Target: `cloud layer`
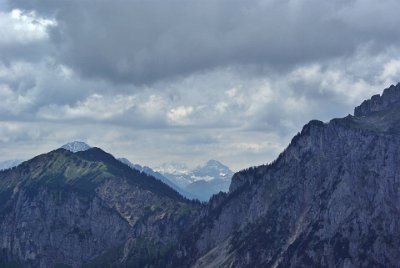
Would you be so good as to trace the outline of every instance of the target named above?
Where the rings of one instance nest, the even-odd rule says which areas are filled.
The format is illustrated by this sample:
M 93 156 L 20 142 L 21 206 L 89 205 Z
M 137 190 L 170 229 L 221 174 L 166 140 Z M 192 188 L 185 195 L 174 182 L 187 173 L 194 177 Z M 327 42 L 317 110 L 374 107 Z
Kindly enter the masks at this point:
M 272 161 L 304 123 L 312 119 L 326 120 L 351 113 L 353 107 L 369 96 L 400 80 L 400 37 L 397 30 L 400 20 L 396 12 L 400 7 L 399 1 L 289 1 L 188 1 L 88 1 L 16 0 L 0 5 L 0 150 L 2 159 L 29 157 L 58 146 L 72 139 L 81 139 L 139 163 L 154 166 L 166 161 L 187 161 L 192 165 L 215 157 L 237 169 Z

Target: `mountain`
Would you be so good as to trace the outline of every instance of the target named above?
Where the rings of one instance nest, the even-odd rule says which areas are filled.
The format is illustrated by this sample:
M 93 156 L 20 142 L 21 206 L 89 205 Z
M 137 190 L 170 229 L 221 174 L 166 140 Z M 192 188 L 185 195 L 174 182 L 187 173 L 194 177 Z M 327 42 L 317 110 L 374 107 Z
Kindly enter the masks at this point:
M 182 163 L 172 162 L 170 163 L 165 163 L 160 166 L 155 168 L 154 170 L 170 180 L 171 181 L 177 185 L 182 188 L 184 188 L 188 185 L 193 182 L 193 178 L 191 178 L 191 170 L 184 164 Z
M 59 148 L 62 148 L 74 153 L 81 151 L 84 151 L 91 148 L 90 146 L 83 142 L 78 141 L 74 141 L 66 144 Z M 18 166 L 20 164 L 25 160 L 15 159 L 13 160 L 8 160 L 0 161 L 0 171 L 3 170 Z
M 119 161 L 125 164 L 131 168 L 147 174 L 148 175 L 152 176 L 162 181 L 168 185 L 169 184 L 174 185 L 175 188 L 177 186 L 175 185 L 159 173 L 146 166 L 142 166 L 138 164 L 134 164 L 127 159 L 125 158 L 118 158 Z
M 180 235 L 190 224 L 199 212 L 201 205 L 184 198 L 168 186 L 151 176 L 130 168 L 99 148 L 92 148 L 74 153 L 61 148 L 26 161 L 15 168 L 0 172 L 0 267 L 75 267 L 119 266 L 123 264 L 132 267 L 142 267 L 143 263 L 163 266 L 161 257 L 168 253 Z
M 213 160 L 209 160 L 202 166 L 200 166 L 196 168 L 191 172 L 191 176 L 194 180 L 195 181 L 203 180 L 205 181 L 209 181 L 215 179 L 225 180 L 230 182 L 231 179 L 234 173 L 226 166 L 219 162 L 220 161 Z
M 63 145 L 61 148 L 65 149 L 74 153 L 81 151 L 84 151 L 91 148 L 90 146 L 83 142 L 78 141 L 74 141 Z M 18 159 L 14 159 L 12 160 L 8 160 L 0 161 L 0 171 L 3 170 L 18 166 L 20 164 L 25 160 Z
M 213 179 L 208 181 L 204 180 L 199 180 L 189 184 L 189 185 L 184 188 L 186 192 L 190 193 L 193 196 L 197 199 L 201 201 L 205 202 L 209 201 L 210 197 L 221 192 L 227 192 L 229 189 L 230 184 L 230 180 Z
M 145 166 L 142 166 L 138 164 L 134 164 L 127 159 L 125 158 L 118 158 L 119 161 L 125 164 L 131 168 L 137 170 L 155 178 L 159 180 L 167 185 L 179 193 L 183 196 L 190 199 L 196 199 L 197 197 L 189 192 L 185 191 L 175 184 L 158 172 L 155 171 L 149 167 Z
M 191 171 L 190 177 L 194 180 L 184 188 L 187 192 L 191 193 L 197 196 L 198 199 L 202 201 L 208 201 L 212 195 L 216 194 L 220 192 L 227 192 L 229 188 L 233 174 L 234 174 L 229 168 L 218 161 L 214 160 L 210 160 L 203 165 L 198 167 Z
M 233 177 L 229 192 L 212 197 L 205 214 L 199 224 L 193 225 L 182 241 L 173 261 L 175 266 L 210 267 L 398 267 L 400 260 L 400 174 L 399 170 L 400 142 L 400 84 L 385 89 L 382 95 L 376 95 L 355 108 L 354 116 L 351 115 L 325 123 L 315 120 L 310 121 L 292 140 L 290 144 L 272 164 L 250 168 L 236 173 Z
M 400 119 L 400 84 L 385 89 L 382 95 L 376 95 L 355 108 L 355 114 L 325 122 L 312 120 L 294 137 L 286 149 L 272 163 L 246 169 L 234 174 L 228 192 L 214 195 L 207 204 L 188 200 L 159 180 L 124 164 L 98 147 L 75 153 L 60 149 L 38 156 L 15 167 L 0 172 L 0 267 L 219 267 L 398 267 L 400 260 Z
M 177 191 L 184 196 L 190 199 L 197 199 L 201 201 L 208 201 L 211 196 L 220 192 L 227 192 L 230 184 L 233 173 L 229 168 L 218 161 L 214 160 L 210 160 L 203 165 L 191 170 L 184 164 L 174 162 L 170 163 L 166 163 L 156 169 L 156 171 L 148 167 L 131 163 L 127 158 L 119 158 L 118 160 L 135 169 L 145 173 L 158 179 Z
M 8 160 L 0 161 L 0 171 L 15 167 L 22 163 L 25 160 L 15 159 L 13 160 Z
M 208 201 L 211 196 L 220 192 L 227 192 L 230 184 L 233 173 L 229 168 L 218 161 L 214 160 L 209 160 L 203 165 L 191 170 L 184 164 L 174 163 L 165 164 L 157 168 L 156 170 L 168 179 L 177 185 L 192 196 L 202 201 Z
M 63 145 L 61 148 L 65 149 L 73 153 L 74 153 L 87 150 L 91 148 L 90 146 L 83 142 L 79 141 L 74 141 Z

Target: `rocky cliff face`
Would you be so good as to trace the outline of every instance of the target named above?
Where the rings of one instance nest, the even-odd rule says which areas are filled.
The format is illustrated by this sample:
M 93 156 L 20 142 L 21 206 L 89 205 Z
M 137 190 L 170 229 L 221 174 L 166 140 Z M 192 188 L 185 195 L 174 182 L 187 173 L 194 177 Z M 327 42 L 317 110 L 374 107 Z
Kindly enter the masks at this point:
M 195 257 L 185 264 L 198 267 L 396 267 L 400 262 L 400 236 L 397 230 L 400 226 L 400 164 L 399 108 L 400 85 L 385 90 L 382 96 L 375 96 L 355 109 L 355 116 L 350 116 L 325 123 L 318 121 L 310 121 L 273 164 L 248 169 L 234 175 L 229 194 L 216 197 L 210 203 L 204 223 L 194 227 L 196 235 L 188 236 L 179 251 Z M 185 263 L 184 259 L 176 257 L 175 261 Z M 192 239 L 197 243 L 189 243 Z
M 73 267 L 79 267 L 84 263 L 110 247 L 120 246 L 126 239 L 126 235 L 129 231 L 129 224 L 119 215 L 110 209 L 100 198 L 96 197 L 90 200 L 84 200 L 75 193 L 68 194 L 58 193 L 44 189 L 39 189 L 37 193 L 33 196 L 23 190 L 16 194 L 11 206 L 13 211 L 5 214 L 0 226 L 0 244 L 3 251 L 3 258 L 10 262 L 16 261 L 23 267 L 51 267 L 57 264 L 67 264 Z
M 372 96 L 370 100 L 365 100 L 361 105 L 355 108 L 354 115 L 358 117 L 371 115 L 372 113 L 382 111 L 393 108 L 393 105 L 400 102 L 400 90 L 399 92 L 400 83 L 395 86 L 391 85 L 389 88 L 385 89 L 382 95 L 376 95 Z

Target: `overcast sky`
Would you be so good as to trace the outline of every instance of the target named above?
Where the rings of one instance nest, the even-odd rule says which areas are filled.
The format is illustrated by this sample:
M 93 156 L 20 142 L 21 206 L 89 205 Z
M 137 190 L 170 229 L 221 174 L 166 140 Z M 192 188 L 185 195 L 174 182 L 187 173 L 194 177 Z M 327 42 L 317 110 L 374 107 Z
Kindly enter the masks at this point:
M 93 146 L 97 146 L 119 157 L 127 157 L 133 162 L 155 167 L 164 162 L 183 162 L 193 166 L 211 159 L 218 159 L 235 170 L 270 162 L 287 146 L 293 136 L 311 119 L 326 121 L 352 113 L 354 107 L 367 98 L 400 81 L 400 0 L 330 0 L 266 0 L 260 1 L 210 0 L 109 1 L 55 0 L 2 0 L 0 6 L 0 160 L 20 158 L 25 159 L 56 148 L 69 141 L 82 140 Z

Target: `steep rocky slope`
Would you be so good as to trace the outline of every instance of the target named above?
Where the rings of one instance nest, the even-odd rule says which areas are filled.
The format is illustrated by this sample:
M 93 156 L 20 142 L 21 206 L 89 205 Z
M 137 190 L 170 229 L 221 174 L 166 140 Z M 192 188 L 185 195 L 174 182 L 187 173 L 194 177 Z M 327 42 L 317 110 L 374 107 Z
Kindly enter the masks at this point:
M 355 109 L 355 116 L 350 115 L 341 119 L 334 119 L 327 123 L 312 121 L 306 125 L 300 133 L 294 137 L 287 149 L 272 164 L 248 169 L 234 175 L 229 193 L 213 197 L 208 208 L 207 214 L 200 224 L 196 225 L 182 242 L 173 261 L 174 265 L 201 267 L 398 267 L 400 260 L 400 152 L 400 85 L 387 88 L 381 96 L 375 96 Z
M 177 240 L 180 234 L 196 214 L 200 205 L 185 199 L 172 189 L 154 178 L 129 168 L 98 148 L 94 148 L 74 154 L 62 148 L 27 161 L 15 168 L 0 172 L 0 266 L 13 264 L 18 267 L 53 267 L 59 265 L 74 267 L 89 266 L 98 264 L 107 265 L 129 265 L 140 267 L 143 261 L 156 266 L 163 263 L 159 262 Z

